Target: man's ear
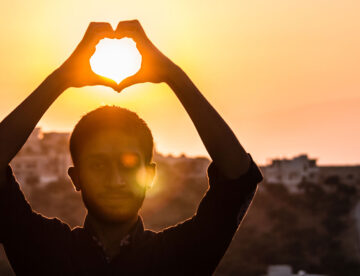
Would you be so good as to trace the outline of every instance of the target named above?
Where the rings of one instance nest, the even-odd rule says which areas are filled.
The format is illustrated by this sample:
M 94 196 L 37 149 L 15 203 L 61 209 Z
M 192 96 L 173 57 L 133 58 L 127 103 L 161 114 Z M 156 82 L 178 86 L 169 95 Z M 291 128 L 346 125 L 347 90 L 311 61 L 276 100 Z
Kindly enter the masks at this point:
M 146 189 L 150 189 L 152 187 L 155 176 L 156 170 L 156 163 L 151 163 L 146 166 L 147 174 L 146 185 Z
M 79 178 L 77 171 L 75 167 L 69 167 L 68 170 L 68 174 L 71 179 L 74 186 L 76 190 L 76 191 L 80 191 L 81 190 Z

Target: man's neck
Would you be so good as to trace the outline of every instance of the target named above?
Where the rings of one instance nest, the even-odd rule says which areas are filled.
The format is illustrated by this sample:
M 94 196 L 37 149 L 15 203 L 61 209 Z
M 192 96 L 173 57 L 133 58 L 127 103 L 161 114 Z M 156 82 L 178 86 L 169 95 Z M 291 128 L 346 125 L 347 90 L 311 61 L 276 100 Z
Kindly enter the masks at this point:
M 128 235 L 131 230 L 135 225 L 138 219 L 138 215 L 137 215 L 130 219 L 126 221 L 113 223 L 101 221 L 94 216 L 88 213 L 85 220 L 87 224 L 91 227 L 95 234 L 97 239 L 101 242 L 106 252 L 111 254 L 107 255 L 113 255 L 118 247 L 122 239 L 127 235 Z

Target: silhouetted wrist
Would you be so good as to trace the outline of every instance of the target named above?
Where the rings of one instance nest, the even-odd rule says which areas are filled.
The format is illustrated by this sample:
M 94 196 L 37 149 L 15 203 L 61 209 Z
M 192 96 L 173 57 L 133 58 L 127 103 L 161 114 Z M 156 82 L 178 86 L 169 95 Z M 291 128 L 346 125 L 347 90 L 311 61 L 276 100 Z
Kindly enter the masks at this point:
M 71 87 L 71 85 L 69 82 L 68 78 L 65 73 L 61 69 L 57 69 L 51 74 L 50 74 L 46 80 L 46 82 L 52 86 L 55 89 L 60 92 L 62 92 Z
M 185 72 L 178 66 L 174 64 L 174 65 L 169 68 L 166 76 L 165 83 L 166 83 L 172 88 L 182 79 L 187 76 L 186 75 Z

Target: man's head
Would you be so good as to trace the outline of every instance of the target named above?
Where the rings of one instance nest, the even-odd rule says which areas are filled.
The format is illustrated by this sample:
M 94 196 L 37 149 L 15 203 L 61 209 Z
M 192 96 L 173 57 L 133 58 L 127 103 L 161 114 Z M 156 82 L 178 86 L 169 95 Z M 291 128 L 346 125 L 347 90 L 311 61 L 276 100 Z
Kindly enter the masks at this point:
M 88 113 L 77 123 L 71 135 L 70 142 L 70 151 L 74 166 L 69 168 L 68 172 L 77 190 L 81 192 L 84 203 L 90 213 L 98 219 L 108 222 L 120 222 L 135 217 L 143 202 L 146 190 L 152 183 L 155 172 L 155 164 L 151 162 L 153 154 L 153 138 L 150 130 L 144 121 L 135 113 L 123 108 L 112 106 L 104 106 Z

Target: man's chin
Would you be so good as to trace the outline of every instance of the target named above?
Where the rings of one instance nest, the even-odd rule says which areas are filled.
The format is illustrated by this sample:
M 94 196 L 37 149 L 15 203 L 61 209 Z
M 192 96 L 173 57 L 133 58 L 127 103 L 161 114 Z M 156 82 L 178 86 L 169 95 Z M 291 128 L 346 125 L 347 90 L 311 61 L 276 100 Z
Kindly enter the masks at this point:
M 133 219 L 138 216 L 138 212 L 140 209 L 143 201 L 134 202 L 130 202 L 126 200 L 118 202 L 110 201 L 103 201 L 93 202 L 84 198 L 84 203 L 89 213 L 98 220 L 107 223 L 119 223 L 126 222 Z
M 111 209 L 90 210 L 88 209 L 89 213 L 93 216 L 98 220 L 108 224 L 115 224 L 127 222 L 134 219 L 134 217 L 138 217 L 138 211 L 131 211 Z

